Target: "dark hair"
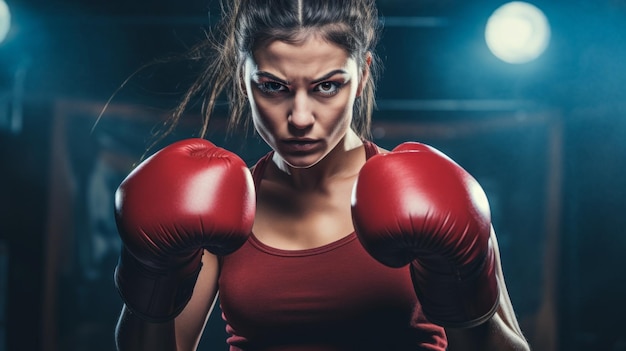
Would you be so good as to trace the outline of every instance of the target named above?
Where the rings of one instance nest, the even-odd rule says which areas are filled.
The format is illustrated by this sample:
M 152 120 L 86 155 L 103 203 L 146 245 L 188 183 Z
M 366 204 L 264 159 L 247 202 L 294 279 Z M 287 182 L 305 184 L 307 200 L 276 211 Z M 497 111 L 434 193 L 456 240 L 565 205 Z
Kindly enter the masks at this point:
M 252 54 L 254 50 L 274 40 L 289 42 L 295 42 L 302 39 L 303 35 L 312 33 L 321 34 L 323 38 L 345 49 L 351 58 L 355 59 L 359 67 L 364 67 L 367 54 L 371 55 L 370 73 L 361 95 L 354 103 L 354 115 L 352 127 L 361 137 L 368 137 L 375 101 L 374 97 L 378 58 L 374 53 L 380 27 L 375 0 L 247 0 L 233 1 L 223 0 L 221 4 L 222 14 L 220 23 L 208 33 L 207 38 L 190 50 L 189 54 L 191 59 L 203 62 L 203 69 L 182 99 L 170 118 L 165 135 L 172 131 L 191 102 L 198 97 L 202 99 L 202 112 L 203 122 L 199 137 L 204 137 L 208 130 L 209 119 L 222 93 L 229 103 L 230 111 L 228 130 L 232 131 L 242 124 L 247 127 L 249 122 L 249 107 L 239 79 L 243 76 L 243 63 L 247 56 Z

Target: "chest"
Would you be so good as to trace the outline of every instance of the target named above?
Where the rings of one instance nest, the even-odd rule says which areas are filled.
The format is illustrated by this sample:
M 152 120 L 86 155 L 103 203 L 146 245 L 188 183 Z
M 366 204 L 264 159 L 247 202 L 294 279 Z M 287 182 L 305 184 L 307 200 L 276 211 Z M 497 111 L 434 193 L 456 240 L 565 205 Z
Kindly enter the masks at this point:
M 287 251 L 267 247 L 253 237 L 237 252 L 223 258 L 219 284 L 222 311 L 230 327 L 238 334 L 252 340 L 288 334 L 297 336 L 301 339 L 314 338 L 310 331 L 311 325 L 317 327 L 316 335 L 334 335 L 340 332 L 344 337 L 352 332 L 361 336 L 364 330 L 372 328 L 379 330 L 387 328 L 402 330 L 408 328 L 416 300 L 411 283 L 408 268 L 394 269 L 383 266 L 369 257 L 355 237 L 351 235 L 328 245 L 309 250 Z
M 257 195 L 257 207 L 253 231 L 258 239 L 269 246 L 290 250 L 297 250 L 313 248 L 325 245 L 340 239 L 354 232 L 351 215 L 351 194 L 355 178 L 348 178 L 333 182 L 325 187 L 323 191 L 299 192 L 269 183 L 262 184 Z

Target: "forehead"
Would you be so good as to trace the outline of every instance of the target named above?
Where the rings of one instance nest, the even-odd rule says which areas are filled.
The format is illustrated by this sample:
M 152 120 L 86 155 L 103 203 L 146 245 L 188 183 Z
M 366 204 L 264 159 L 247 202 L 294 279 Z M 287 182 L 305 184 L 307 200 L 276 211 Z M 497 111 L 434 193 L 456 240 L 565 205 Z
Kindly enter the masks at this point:
M 308 76 L 315 77 L 321 73 L 326 73 L 327 71 L 340 68 L 349 69 L 353 61 L 345 50 L 341 47 L 331 42 L 326 41 L 318 36 L 312 35 L 301 41 L 293 43 L 276 40 L 271 42 L 264 46 L 254 51 L 254 58 L 257 69 L 279 74 L 289 78 L 289 76 Z

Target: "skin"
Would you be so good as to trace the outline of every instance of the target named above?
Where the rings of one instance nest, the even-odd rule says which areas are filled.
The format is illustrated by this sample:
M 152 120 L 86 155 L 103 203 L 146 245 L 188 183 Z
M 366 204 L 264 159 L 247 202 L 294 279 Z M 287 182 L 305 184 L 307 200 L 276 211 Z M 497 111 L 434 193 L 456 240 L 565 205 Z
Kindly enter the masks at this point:
M 304 33 L 297 43 L 273 42 L 255 52 L 246 61 L 243 85 L 251 106 L 253 122 L 258 133 L 275 151 L 272 162 L 265 170 L 257 195 L 257 209 L 253 230 L 256 237 L 266 245 L 287 250 L 297 250 L 317 247 L 337 240 L 353 232 L 350 208 L 351 191 L 359 171 L 365 162 L 365 154 L 362 141 L 350 127 L 354 100 L 360 95 L 369 67 L 370 57 L 365 57 L 366 67 L 360 67 L 342 48 L 326 41 L 312 33 Z M 120 350 L 196 350 L 203 329 L 218 295 L 218 262 L 215 256 L 205 251 L 202 259 L 203 265 L 191 299 L 181 314 L 173 321 L 160 324 L 152 324 L 140 320 L 123 308 L 118 325 L 117 338 Z M 506 289 L 500 265 L 495 234 L 492 238 L 498 259 L 498 277 L 501 289 L 500 307 L 492 319 L 478 327 L 460 330 L 447 330 L 451 350 L 528 350 L 516 320 Z
M 247 78 L 245 82 L 246 93 L 250 101 L 254 125 L 258 133 L 277 154 L 273 161 L 280 169 L 293 175 L 292 169 L 305 169 L 313 167 L 324 158 L 336 147 L 351 140 L 346 138 L 352 118 L 352 105 L 361 88 L 359 83 L 360 73 L 354 60 L 350 58 L 344 50 L 314 35 L 312 35 L 300 45 L 294 45 L 278 41 L 273 42 L 266 49 L 257 51 L 253 57 L 246 59 L 245 72 Z M 304 140 L 312 142 L 311 149 L 294 150 L 287 145 L 286 140 Z M 346 150 L 362 144 L 341 145 Z
M 312 34 L 296 45 L 276 41 L 246 60 L 245 89 L 252 108 L 252 117 L 256 130 L 275 152 L 271 166 L 267 168 L 258 195 L 257 211 L 253 230 L 258 239 L 271 246 L 287 249 L 304 249 L 318 246 L 337 240 L 353 231 L 350 213 L 350 193 L 357 174 L 365 160 L 362 140 L 350 128 L 354 99 L 360 94 L 362 87 L 361 83 L 368 73 L 367 68 L 359 69 L 355 61 L 341 48 Z M 327 231 L 328 227 L 340 229 L 336 231 Z

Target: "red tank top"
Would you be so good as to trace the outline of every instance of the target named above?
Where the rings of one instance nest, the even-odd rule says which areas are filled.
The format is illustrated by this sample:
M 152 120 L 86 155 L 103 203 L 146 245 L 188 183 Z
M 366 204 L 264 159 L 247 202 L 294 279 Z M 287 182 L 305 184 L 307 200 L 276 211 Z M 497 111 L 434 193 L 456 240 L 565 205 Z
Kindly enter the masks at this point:
M 396 269 L 386 267 L 371 258 L 361 246 L 354 232 L 341 239 L 320 247 L 304 250 L 282 250 L 265 245 L 252 234 L 244 246 L 232 254 L 221 258 L 221 268 L 219 280 L 220 300 L 227 331 L 231 335 L 227 340 L 231 350 L 303 351 L 360 350 L 445 350 L 447 343 L 443 328 L 430 323 L 424 317 L 413 290 L 408 266 Z M 253 177 L 258 188 L 265 167 L 271 159 L 271 153 L 261 159 L 254 168 Z M 367 158 L 379 152 L 375 144 L 365 141 Z

